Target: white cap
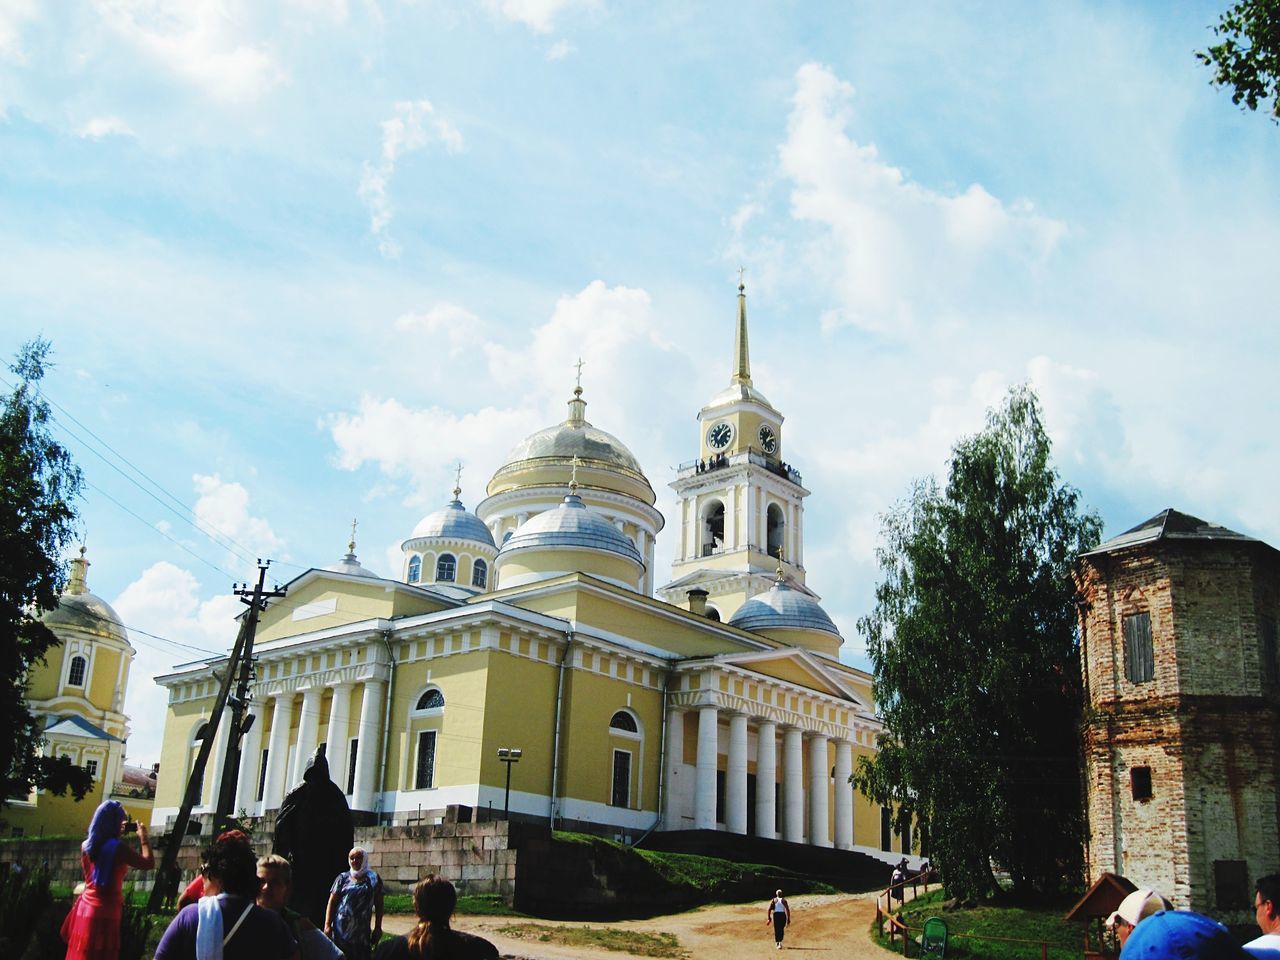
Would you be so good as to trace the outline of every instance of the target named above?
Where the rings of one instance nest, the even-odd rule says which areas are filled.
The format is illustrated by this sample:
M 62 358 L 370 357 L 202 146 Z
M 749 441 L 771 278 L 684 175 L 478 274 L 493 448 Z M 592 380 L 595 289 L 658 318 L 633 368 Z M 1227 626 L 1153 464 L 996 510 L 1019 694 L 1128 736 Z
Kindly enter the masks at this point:
M 1106 920 L 1106 927 L 1113 927 L 1120 918 L 1132 926 L 1136 926 L 1142 920 L 1159 912 L 1173 909 L 1172 904 L 1162 896 L 1150 888 L 1140 888 L 1127 895 L 1117 909 Z

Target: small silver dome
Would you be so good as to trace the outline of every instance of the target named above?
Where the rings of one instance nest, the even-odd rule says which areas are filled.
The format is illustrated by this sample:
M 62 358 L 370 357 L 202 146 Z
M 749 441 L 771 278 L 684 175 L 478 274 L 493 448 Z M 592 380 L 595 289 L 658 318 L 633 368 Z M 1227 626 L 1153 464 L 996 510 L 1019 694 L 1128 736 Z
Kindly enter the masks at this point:
M 325 567 L 326 571 L 342 573 L 353 576 L 381 579 L 378 575 L 361 565 L 352 551 L 343 557 L 338 563 Z
M 89 564 L 82 548 L 80 556 L 71 561 L 71 571 L 64 593 L 60 596 L 57 607 L 45 613 L 40 621 L 55 631 L 60 627 L 68 627 L 128 643 L 127 633 L 119 616 L 109 604 L 87 590 L 87 568 Z
M 558 508 L 541 513 L 522 524 L 504 544 L 499 552 L 499 556 L 505 556 L 522 549 L 554 547 L 595 549 L 615 553 L 643 566 L 643 561 L 635 545 L 613 525 L 587 508 L 580 497 L 573 493 L 566 496 Z
M 495 546 L 491 532 L 476 515 L 467 511 L 460 500 L 455 499 L 444 508 L 429 514 L 421 520 L 414 529 L 410 539 L 433 537 L 474 541 L 490 547 Z
M 823 631 L 839 637 L 839 632 L 834 623 L 817 602 L 801 592 L 793 589 L 783 581 L 776 581 L 770 590 L 747 601 L 730 617 L 729 624 L 742 629 L 759 632 L 775 629 L 807 629 Z

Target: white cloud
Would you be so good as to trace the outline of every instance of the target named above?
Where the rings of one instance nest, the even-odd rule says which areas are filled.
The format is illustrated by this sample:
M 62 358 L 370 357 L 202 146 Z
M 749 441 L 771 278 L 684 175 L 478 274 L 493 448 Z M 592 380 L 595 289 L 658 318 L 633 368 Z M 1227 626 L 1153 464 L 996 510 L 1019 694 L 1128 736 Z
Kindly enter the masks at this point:
M 459 131 L 446 119 L 438 115 L 430 101 L 424 100 L 396 102 L 394 115 L 381 123 L 382 133 L 381 158 L 377 165 L 365 162 L 358 192 L 370 213 L 370 231 L 379 241 L 379 251 L 387 259 L 398 259 L 401 246 L 386 232 L 394 216 L 388 190 L 400 157 L 423 149 L 434 140 L 440 142 L 450 154 L 463 150 L 463 139 Z
M 77 135 L 83 138 L 97 140 L 110 136 L 134 136 L 134 132 L 124 120 L 117 116 L 101 116 L 92 118 L 80 127 L 77 131 Z
M 549 48 L 546 54 L 547 61 L 558 61 L 567 58 L 576 49 L 572 43 L 565 39 L 560 39 Z
M 193 476 L 195 490 L 198 495 L 193 511 L 199 526 L 213 537 L 223 542 L 233 540 L 241 549 L 229 551 L 228 562 L 235 569 L 240 569 L 250 562 L 243 554 L 247 552 L 256 557 L 278 556 L 285 542 L 276 535 L 267 520 L 250 515 L 248 490 L 240 483 L 223 481 L 219 475 L 197 475 Z
M 239 103 L 254 101 L 287 79 L 285 71 L 264 48 L 241 35 L 251 7 L 235 0 L 186 0 L 178 5 L 157 0 L 96 0 L 95 6 L 103 21 L 134 47 L 216 101 Z
M 192 573 L 162 560 L 147 569 L 111 603 L 126 625 L 166 639 L 213 651 L 229 651 L 238 628 L 235 619 L 244 606 L 230 593 L 202 602 L 199 584 Z M 159 761 L 168 693 L 152 679 L 172 671 L 175 665 L 204 658 L 208 654 L 171 644 L 135 632 L 130 635 L 137 654 L 132 665 L 124 707 L 131 720 L 132 733 L 126 746 L 130 763 L 148 765 Z
M 0 4 L 0 59 L 23 65 L 27 62 L 27 55 L 20 42 L 25 25 L 38 17 L 39 11 L 37 0 L 3 0 Z
M 591 10 L 599 8 L 599 0 L 488 0 L 488 6 L 505 19 L 521 24 L 538 33 L 550 33 L 554 28 L 556 19 L 565 11 L 576 8 Z
M 395 325 L 397 330 L 430 338 L 435 342 L 442 340 L 448 343 L 450 357 L 455 358 L 478 341 L 484 335 L 485 323 L 471 311 L 455 304 L 440 302 L 423 313 L 406 313 L 397 318 Z
M 883 160 L 874 144 L 863 145 L 849 137 L 854 89 L 826 67 L 809 62 L 798 70 L 786 141 L 778 149 L 782 171 L 792 184 L 791 212 L 794 219 L 824 226 L 827 235 L 808 248 L 811 268 L 828 282 L 838 303 L 823 316 L 823 327 L 830 330 L 847 324 L 878 331 L 907 331 L 922 322 L 934 323 L 956 312 L 962 315 L 971 297 L 984 292 L 983 278 L 996 270 L 1009 286 L 1010 276 L 1032 274 L 1053 251 L 1067 229 L 1062 223 L 1037 213 L 1028 201 L 1005 204 L 976 183 L 956 194 L 939 193 L 911 180 L 907 173 Z

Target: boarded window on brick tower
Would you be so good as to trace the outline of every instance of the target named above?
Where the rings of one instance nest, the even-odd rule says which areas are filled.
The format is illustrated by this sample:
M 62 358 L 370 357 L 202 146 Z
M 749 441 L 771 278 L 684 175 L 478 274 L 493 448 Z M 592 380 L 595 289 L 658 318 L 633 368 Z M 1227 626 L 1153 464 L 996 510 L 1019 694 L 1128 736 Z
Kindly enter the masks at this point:
M 1250 905 L 1251 895 L 1246 860 L 1216 860 L 1213 862 L 1216 906 L 1218 910 L 1230 910 L 1245 909 Z
M 1154 659 L 1150 615 L 1148 611 L 1127 615 L 1123 619 L 1123 628 L 1125 663 L 1125 676 L 1130 682 L 1139 683 L 1151 681 L 1154 676 Z
M 1260 652 L 1261 660 L 1261 674 L 1264 686 L 1275 686 L 1280 680 L 1280 665 L 1277 660 L 1277 629 L 1275 617 L 1267 616 L 1261 616 L 1259 624 Z
M 1150 766 L 1137 766 L 1130 768 L 1131 790 L 1134 801 L 1143 801 L 1151 799 L 1153 795 L 1152 772 Z

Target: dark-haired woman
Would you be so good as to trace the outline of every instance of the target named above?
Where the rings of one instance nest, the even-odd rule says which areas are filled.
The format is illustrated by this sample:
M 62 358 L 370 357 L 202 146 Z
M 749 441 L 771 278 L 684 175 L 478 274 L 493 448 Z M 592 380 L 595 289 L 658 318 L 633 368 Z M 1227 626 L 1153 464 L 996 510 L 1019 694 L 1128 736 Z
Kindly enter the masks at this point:
M 154 861 L 145 824 L 138 823 L 140 853 L 121 841 L 121 835 L 128 816 L 119 801 L 107 800 L 97 808 L 81 850 L 85 889 L 63 924 L 62 934 L 67 943 L 67 960 L 116 960 L 119 954 L 121 922 L 123 905 L 122 882 L 129 867 L 153 869 Z
M 450 919 L 456 906 L 457 898 L 455 887 L 448 881 L 433 874 L 418 882 L 413 892 L 413 902 L 418 921 L 416 927 L 406 936 L 398 936 L 384 941 L 377 949 L 373 960 L 496 960 L 499 955 L 493 944 L 483 938 L 450 929 Z
M 255 902 L 259 884 L 254 851 L 245 839 L 224 834 L 208 849 L 202 872 L 204 879 L 204 896 L 195 904 L 183 908 L 174 918 L 162 937 L 155 953 L 156 960 L 298 960 L 297 946 L 286 924 L 275 912 L 258 907 Z

